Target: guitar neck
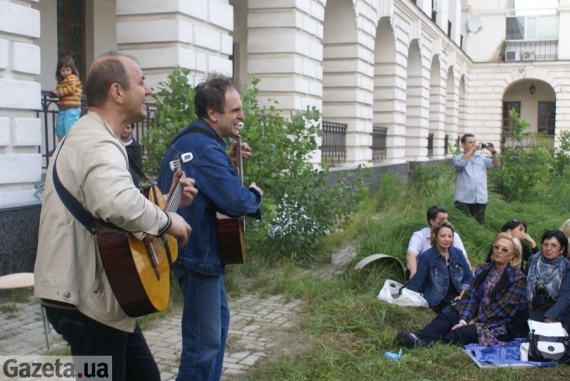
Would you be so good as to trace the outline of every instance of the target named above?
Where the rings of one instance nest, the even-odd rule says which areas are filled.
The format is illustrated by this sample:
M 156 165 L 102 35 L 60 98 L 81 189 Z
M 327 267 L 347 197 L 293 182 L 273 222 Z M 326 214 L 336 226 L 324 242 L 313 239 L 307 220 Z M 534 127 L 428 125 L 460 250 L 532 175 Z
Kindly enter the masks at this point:
M 243 162 L 241 146 L 241 137 L 238 135 L 235 139 L 234 144 L 238 145 L 237 146 L 236 157 L 236 167 L 238 174 L 238 175 L 242 181 L 242 186 L 243 184 Z
M 169 197 L 164 209 L 164 212 L 176 212 L 178 209 L 181 202 L 182 196 L 183 188 L 182 184 L 178 183 L 174 189 Z M 182 177 L 185 177 L 183 172 Z

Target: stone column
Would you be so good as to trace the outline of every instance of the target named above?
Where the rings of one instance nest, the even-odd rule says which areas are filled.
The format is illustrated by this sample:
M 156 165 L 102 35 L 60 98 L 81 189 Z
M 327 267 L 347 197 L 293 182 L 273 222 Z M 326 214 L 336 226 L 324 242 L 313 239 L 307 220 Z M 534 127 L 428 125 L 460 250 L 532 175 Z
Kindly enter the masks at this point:
M 37 147 L 41 145 L 41 124 L 35 110 L 41 109 L 41 85 L 34 81 L 34 75 L 40 74 L 40 48 L 31 42 L 40 36 L 40 13 L 31 8 L 31 0 L 23 0 L 16 2 L 0 0 L 0 236 L 3 242 L 0 246 L 0 275 L 18 272 L 29 272 L 33 271 L 37 242 L 40 202 L 34 195 L 34 185 L 41 181 L 42 171 L 42 159 Z
M 202 0 L 198 1 L 176 0 L 117 0 L 117 40 L 118 48 L 121 52 L 135 56 L 144 72 L 150 87 L 156 90 L 158 82 L 164 81 L 175 65 L 191 69 L 190 78 L 191 83 L 196 84 L 208 72 L 216 72 L 232 76 L 232 63 L 229 56 L 233 54 L 233 40 L 229 33 L 233 30 L 233 9 L 228 0 Z
M 40 47 L 33 44 L 33 40 L 40 36 L 40 13 L 31 8 L 31 1 L 12 2 L 5 0 L 0 0 L 0 208 L 37 203 L 37 199 L 33 195 L 35 184 L 41 181 L 42 169 L 41 156 L 38 152 L 38 147 L 41 143 L 41 123 L 34 110 L 41 110 L 41 85 L 34 81 L 34 75 L 40 74 Z

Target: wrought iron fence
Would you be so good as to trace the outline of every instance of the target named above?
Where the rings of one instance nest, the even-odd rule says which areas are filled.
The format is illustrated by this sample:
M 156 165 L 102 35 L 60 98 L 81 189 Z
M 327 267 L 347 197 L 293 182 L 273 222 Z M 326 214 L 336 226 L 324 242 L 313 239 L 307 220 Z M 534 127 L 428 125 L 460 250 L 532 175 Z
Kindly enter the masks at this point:
M 558 40 L 553 40 L 551 41 L 507 41 L 505 46 L 504 61 L 520 61 L 557 60 L 558 58 Z
M 427 156 L 429 157 L 433 157 L 434 145 L 434 133 L 430 133 L 428 134 L 427 143 Z
M 46 169 L 49 163 L 50 158 L 57 144 L 57 138 L 55 134 L 55 127 L 58 111 L 59 98 L 55 97 L 51 91 L 42 91 L 41 96 L 41 100 L 42 110 L 36 110 L 36 117 L 41 120 L 42 140 L 41 146 L 37 149 L 42 156 L 42 168 Z M 154 115 L 156 108 L 156 104 L 152 102 L 145 103 L 146 109 L 147 119 L 133 124 L 133 138 L 140 142 L 142 137 L 148 129 L 157 125 L 157 120 Z M 82 113 L 86 111 L 86 101 L 84 96 L 82 99 Z M 143 145 L 143 154 L 148 153 Z
M 348 125 L 347 124 L 324 121 L 322 123 L 324 135 L 323 134 L 321 149 L 323 160 L 328 163 L 345 162 L 347 154 L 346 149 L 346 134 Z
M 372 147 L 371 145 L 373 160 L 386 159 L 387 155 L 387 127 L 373 126 L 372 139 Z

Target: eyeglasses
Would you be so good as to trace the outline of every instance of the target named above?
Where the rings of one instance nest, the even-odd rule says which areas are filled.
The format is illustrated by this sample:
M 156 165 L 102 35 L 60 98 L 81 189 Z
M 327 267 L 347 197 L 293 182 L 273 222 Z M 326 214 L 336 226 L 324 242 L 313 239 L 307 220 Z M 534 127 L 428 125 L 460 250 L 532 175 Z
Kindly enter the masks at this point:
M 556 249 L 560 247 L 560 245 L 553 243 L 542 243 L 542 247 L 547 249 L 549 248 Z
M 501 246 L 497 244 L 493 244 L 493 249 L 499 251 L 504 254 L 511 252 L 511 250 L 509 248 Z

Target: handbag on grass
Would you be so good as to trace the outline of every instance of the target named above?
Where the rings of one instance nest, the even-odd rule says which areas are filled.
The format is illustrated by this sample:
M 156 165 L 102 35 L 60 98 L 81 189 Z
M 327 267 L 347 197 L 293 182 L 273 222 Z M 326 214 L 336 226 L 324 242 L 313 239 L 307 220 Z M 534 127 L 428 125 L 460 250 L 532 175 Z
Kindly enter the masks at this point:
M 544 323 L 530 320 L 528 321 L 530 332 L 527 340 L 529 343 L 528 357 L 530 361 L 550 362 L 553 361 L 560 363 L 570 364 L 570 339 L 560 322 L 548 323 Z
M 428 304 L 421 294 L 406 288 L 400 283 L 393 280 L 387 279 L 379 293 L 377 298 L 392 304 L 402 306 L 423 307 L 428 308 Z

